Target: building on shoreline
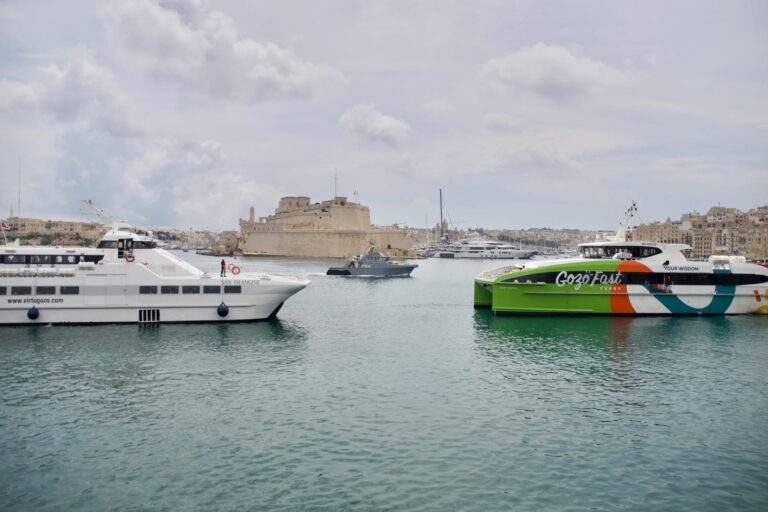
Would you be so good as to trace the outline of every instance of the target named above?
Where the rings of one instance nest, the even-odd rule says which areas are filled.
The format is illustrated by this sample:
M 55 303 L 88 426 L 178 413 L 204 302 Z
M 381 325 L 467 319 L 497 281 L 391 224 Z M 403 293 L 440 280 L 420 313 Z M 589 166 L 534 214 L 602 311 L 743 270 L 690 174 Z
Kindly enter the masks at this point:
M 9 226 L 8 238 L 18 238 L 26 244 L 33 245 L 64 245 L 87 246 L 95 244 L 101 237 L 103 233 L 103 226 L 97 223 L 89 222 L 83 222 L 17 217 L 10 216 L 5 220 Z
M 371 224 L 368 206 L 348 201 L 346 197 L 338 197 L 318 203 L 311 203 L 309 197 L 303 196 L 282 197 L 273 215 L 256 219 L 254 206 L 250 208 L 249 219 L 240 219 L 240 238 L 238 252 L 248 255 L 345 258 L 364 253 L 372 245 L 383 253 L 397 257 L 410 257 L 414 255 L 415 239 L 409 231 L 395 226 L 380 227 Z
M 705 215 L 694 212 L 682 215 L 680 220 L 674 221 L 668 218 L 663 222 L 656 222 L 637 226 L 632 230 L 631 237 L 634 240 L 671 243 L 683 243 L 692 246 L 692 259 L 704 259 L 714 254 L 742 255 L 751 260 L 768 260 L 768 204 L 743 212 L 735 208 L 711 207 Z

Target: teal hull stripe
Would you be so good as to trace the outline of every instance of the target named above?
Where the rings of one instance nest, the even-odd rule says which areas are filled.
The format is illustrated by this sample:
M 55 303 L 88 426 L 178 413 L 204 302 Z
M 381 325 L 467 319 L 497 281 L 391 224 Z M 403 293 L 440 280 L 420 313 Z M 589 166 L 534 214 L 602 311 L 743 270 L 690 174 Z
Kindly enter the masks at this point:
M 703 314 L 724 314 L 732 304 L 734 298 L 736 286 L 721 286 L 719 285 L 715 287 L 715 294 L 710 304 L 703 308 L 695 308 L 686 304 L 675 295 L 671 294 L 665 293 L 649 285 L 644 285 L 644 288 L 650 292 L 657 300 L 673 314 L 682 314 L 686 315 Z M 714 270 L 714 273 L 730 274 L 729 270 Z

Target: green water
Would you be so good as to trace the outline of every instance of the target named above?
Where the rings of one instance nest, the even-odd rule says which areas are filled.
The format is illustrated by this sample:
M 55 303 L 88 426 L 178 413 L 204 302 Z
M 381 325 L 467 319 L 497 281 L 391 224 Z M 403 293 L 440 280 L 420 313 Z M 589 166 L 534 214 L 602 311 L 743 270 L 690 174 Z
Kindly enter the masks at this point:
M 473 275 L 505 262 L 422 260 L 410 279 L 354 279 L 321 275 L 331 262 L 255 260 L 262 269 L 308 274 L 314 283 L 286 303 L 278 321 L 251 324 L 0 328 L 0 510 L 713 510 L 768 510 L 768 317 L 688 318 L 498 318 L 472 308 Z M 199 264 L 216 261 L 184 255 Z

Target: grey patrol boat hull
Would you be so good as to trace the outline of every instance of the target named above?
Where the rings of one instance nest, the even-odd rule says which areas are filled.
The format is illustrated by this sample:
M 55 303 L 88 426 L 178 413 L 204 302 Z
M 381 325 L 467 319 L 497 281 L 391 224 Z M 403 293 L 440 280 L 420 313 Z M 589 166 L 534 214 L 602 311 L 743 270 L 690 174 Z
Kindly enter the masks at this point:
M 410 276 L 410 273 L 419 265 L 413 264 L 398 264 L 390 262 L 390 257 L 373 250 L 362 257 L 356 257 L 348 261 L 344 266 L 338 267 L 330 267 L 327 271 L 326 275 L 360 276 L 387 277 Z

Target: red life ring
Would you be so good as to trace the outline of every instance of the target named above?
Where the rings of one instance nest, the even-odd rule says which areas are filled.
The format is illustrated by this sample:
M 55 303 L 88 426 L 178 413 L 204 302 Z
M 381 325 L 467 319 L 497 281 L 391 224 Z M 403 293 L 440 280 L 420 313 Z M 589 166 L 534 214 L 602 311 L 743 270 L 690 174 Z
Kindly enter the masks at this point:
M 126 254 L 125 257 L 126 262 L 131 263 L 135 261 L 135 257 L 131 254 Z
M 232 265 L 230 269 L 233 275 L 237 275 L 240 273 L 240 269 L 238 266 L 234 265 Z

